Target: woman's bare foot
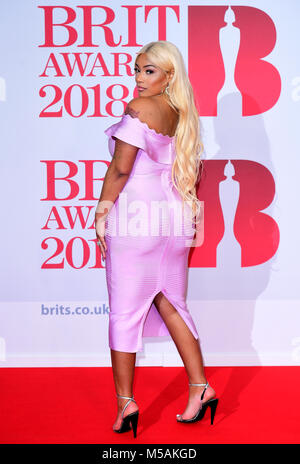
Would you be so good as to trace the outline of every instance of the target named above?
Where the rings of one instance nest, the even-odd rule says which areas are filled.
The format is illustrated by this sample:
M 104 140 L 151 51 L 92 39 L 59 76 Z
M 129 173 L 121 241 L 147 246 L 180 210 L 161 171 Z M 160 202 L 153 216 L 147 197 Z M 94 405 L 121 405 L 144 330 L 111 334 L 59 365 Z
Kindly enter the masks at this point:
M 188 420 L 193 418 L 196 414 L 200 408 L 201 404 L 201 396 L 205 387 L 195 386 L 189 386 L 189 397 L 187 405 L 185 411 L 181 414 L 177 416 L 177 421 L 181 422 L 181 419 Z M 215 392 L 212 387 L 208 386 L 205 392 L 202 402 L 203 403 L 215 397 Z
M 118 398 L 118 406 L 117 417 L 115 422 L 113 426 L 113 430 L 119 430 L 121 426 L 122 422 L 122 411 L 125 405 L 129 400 L 122 398 Z M 126 408 L 124 412 L 123 418 L 139 409 L 137 405 L 134 401 L 131 401 Z

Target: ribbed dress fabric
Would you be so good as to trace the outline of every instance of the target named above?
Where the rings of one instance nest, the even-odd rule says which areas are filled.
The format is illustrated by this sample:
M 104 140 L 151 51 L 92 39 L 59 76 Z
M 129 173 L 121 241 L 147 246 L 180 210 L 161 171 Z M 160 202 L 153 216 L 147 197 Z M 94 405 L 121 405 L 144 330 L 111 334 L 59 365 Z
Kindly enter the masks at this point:
M 107 246 L 106 259 L 106 278 L 109 301 L 109 347 L 114 350 L 134 353 L 143 349 L 142 337 L 170 336 L 169 332 L 153 301 L 155 297 L 160 291 L 176 309 L 196 339 L 199 337 L 186 303 L 187 265 L 191 241 L 194 237 L 195 227 L 183 213 L 181 197 L 172 182 L 171 176 L 172 164 L 175 158 L 175 138 L 157 132 L 140 119 L 124 113 L 120 121 L 107 128 L 104 132 L 108 137 L 109 154 L 113 157 L 116 138 L 139 148 L 133 167 L 128 180 L 107 216 L 105 237 Z M 157 205 L 161 205 L 160 214 L 157 213 Z

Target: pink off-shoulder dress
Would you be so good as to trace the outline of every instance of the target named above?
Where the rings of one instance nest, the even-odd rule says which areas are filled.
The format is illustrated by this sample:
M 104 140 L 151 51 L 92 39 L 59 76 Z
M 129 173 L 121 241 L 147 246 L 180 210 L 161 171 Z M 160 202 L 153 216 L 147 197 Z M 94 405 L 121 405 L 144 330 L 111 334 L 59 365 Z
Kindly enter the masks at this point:
M 186 304 L 186 288 L 189 251 L 195 231 L 195 226 L 191 221 L 187 209 L 182 209 L 182 200 L 171 179 L 172 164 L 175 158 L 175 138 L 157 132 L 139 119 L 128 114 L 124 114 L 120 121 L 107 128 L 104 132 L 109 136 L 108 145 L 111 156 L 113 157 L 116 138 L 139 148 L 130 176 L 106 218 L 105 240 L 107 245 L 106 258 L 106 278 L 109 301 L 109 347 L 114 350 L 132 353 L 143 350 L 142 337 L 171 336 L 153 301 L 155 296 L 161 291 L 176 309 L 196 339 L 198 338 L 197 330 Z

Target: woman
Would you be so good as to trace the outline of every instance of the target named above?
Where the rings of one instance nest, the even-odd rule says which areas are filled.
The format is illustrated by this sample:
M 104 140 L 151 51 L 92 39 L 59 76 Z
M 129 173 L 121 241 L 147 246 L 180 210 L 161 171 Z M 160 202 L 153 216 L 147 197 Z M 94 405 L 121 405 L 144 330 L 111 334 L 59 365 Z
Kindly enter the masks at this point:
M 195 231 L 195 222 L 188 221 L 186 212 L 194 219 L 199 217 L 199 201 L 196 195 L 196 183 L 199 177 L 201 142 L 199 138 L 199 121 L 192 90 L 185 68 L 182 56 L 176 46 L 166 41 L 156 41 L 144 46 L 138 53 L 135 63 L 135 76 L 139 97 L 130 100 L 120 122 L 112 125 L 105 132 L 109 137 L 109 149 L 113 157 L 105 177 L 95 217 L 96 233 L 102 256 L 106 261 L 106 275 L 110 306 L 109 321 L 109 342 L 118 408 L 113 430 L 120 433 L 132 429 L 135 437 L 139 411 L 133 396 L 133 384 L 136 353 L 142 349 L 141 340 L 143 336 L 171 335 L 182 359 L 189 379 L 189 396 L 186 408 L 182 414 L 177 414 L 177 421 L 185 423 L 199 421 L 210 406 L 212 422 L 218 401 L 215 397 L 215 392 L 206 380 L 197 330 L 185 303 L 186 277 L 188 254 Z M 154 205 L 167 203 L 167 214 L 161 219 L 154 215 Z M 131 218 L 127 211 L 134 212 L 137 206 L 140 213 L 138 218 Z M 178 234 L 178 223 L 182 226 Z

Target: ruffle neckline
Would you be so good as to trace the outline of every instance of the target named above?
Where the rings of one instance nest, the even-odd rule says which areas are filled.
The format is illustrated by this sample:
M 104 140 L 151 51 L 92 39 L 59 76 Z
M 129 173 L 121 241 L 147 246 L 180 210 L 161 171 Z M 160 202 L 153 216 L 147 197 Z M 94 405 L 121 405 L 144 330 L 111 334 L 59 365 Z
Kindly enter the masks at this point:
M 165 135 L 149 127 L 147 123 L 142 121 L 137 117 L 135 118 L 131 116 L 131 115 L 127 113 L 128 114 L 123 114 L 123 117 L 129 117 L 132 119 L 137 119 L 139 122 L 141 124 L 152 133 L 158 136 L 163 137 L 172 141 L 175 139 L 175 135 L 173 136 Z

